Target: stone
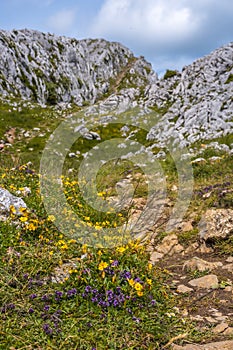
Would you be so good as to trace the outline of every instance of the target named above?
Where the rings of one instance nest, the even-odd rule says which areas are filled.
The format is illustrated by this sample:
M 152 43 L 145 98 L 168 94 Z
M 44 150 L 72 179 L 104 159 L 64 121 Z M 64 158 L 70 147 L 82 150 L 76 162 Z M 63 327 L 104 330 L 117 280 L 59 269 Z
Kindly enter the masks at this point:
M 228 327 L 228 328 L 224 330 L 223 335 L 230 336 L 232 336 L 233 334 L 233 327 Z
M 0 214 L 3 215 L 9 215 L 11 206 L 16 210 L 16 215 L 20 215 L 20 208 L 27 208 L 27 206 L 25 202 L 20 198 L 13 195 L 7 190 L 2 188 L 0 188 Z
M 221 323 L 219 324 L 215 327 L 214 327 L 212 331 L 214 332 L 212 333 L 220 334 L 218 333 L 222 333 L 230 326 L 226 323 Z
M 232 350 L 233 348 L 233 341 L 230 340 L 228 341 L 215 342 L 201 345 L 195 344 L 191 344 L 183 346 L 174 345 L 172 346 L 172 350 Z
M 191 221 L 187 221 L 189 222 L 183 222 L 181 226 L 181 230 L 184 232 L 192 231 L 193 230 L 193 226 Z
M 185 262 L 183 266 L 183 269 L 186 269 L 192 271 L 197 270 L 202 272 L 207 270 L 212 271 L 212 270 L 222 266 L 224 265 L 220 262 L 209 262 L 204 260 L 197 257 L 193 257 L 193 258 Z
M 178 239 L 177 235 L 173 234 L 166 236 L 158 246 L 156 246 L 155 250 L 160 253 L 164 255 L 169 253 L 172 249 L 173 248 L 177 245 L 178 245 Z
M 213 324 L 217 324 L 218 323 L 218 319 L 217 321 L 214 317 L 210 316 L 206 316 L 208 317 L 205 317 L 205 320 L 209 323 Z
M 200 157 L 201 158 L 197 158 L 190 163 L 194 164 L 198 163 L 201 164 L 205 164 L 206 162 L 206 160 L 205 159 Z
M 223 269 L 233 273 L 233 263 L 229 263 L 231 264 L 228 264 L 224 266 L 223 265 Z
M 205 243 L 204 241 L 198 248 L 196 251 L 203 254 L 208 254 L 213 252 L 213 248 L 212 247 L 208 247 Z
M 170 256 L 174 255 L 175 254 L 182 253 L 184 251 L 184 247 L 180 244 L 175 245 L 173 248 L 172 248 L 168 254 Z
M 203 317 L 199 315 L 193 316 L 191 314 L 190 319 L 190 320 L 199 322 L 203 322 L 204 321 L 204 317 Z
M 193 289 L 188 287 L 184 285 L 179 285 L 177 288 L 177 292 L 182 294 L 185 293 L 189 293 L 193 291 Z
M 163 259 L 164 254 L 157 252 L 152 252 L 152 254 L 150 256 L 150 261 L 153 265 L 156 261 L 157 263 L 162 257 Z
M 217 320 L 215 321 L 220 322 L 225 322 L 230 318 L 227 316 L 218 316 L 214 318 Z
M 194 279 L 188 282 L 189 284 L 190 285 L 194 287 L 209 289 L 212 288 L 217 288 L 218 286 L 218 277 L 215 275 L 211 274 L 195 279 Z
M 228 237 L 233 234 L 233 210 L 231 209 L 208 209 L 204 215 L 203 215 L 199 224 L 199 233 L 200 239 L 205 241 L 209 240 L 218 239 L 224 239 Z
M 232 257 L 228 257 L 226 260 L 227 263 L 233 263 L 233 257 L 231 256 Z
M 99 134 L 95 132 L 91 131 L 90 132 L 83 134 L 83 138 L 87 139 L 88 140 L 101 140 L 101 138 Z
M 193 243 L 188 246 L 189 247 L 185 249 L 185 254 L 188 254 L 192 252 L 197 250 L 199 248 L 199 244 L 196 242 Z

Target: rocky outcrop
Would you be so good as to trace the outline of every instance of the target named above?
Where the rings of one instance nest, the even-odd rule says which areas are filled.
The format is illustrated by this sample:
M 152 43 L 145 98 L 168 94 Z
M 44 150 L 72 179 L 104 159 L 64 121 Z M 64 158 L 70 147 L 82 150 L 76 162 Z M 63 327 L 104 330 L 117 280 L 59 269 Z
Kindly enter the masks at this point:
M 122 111 L 137 106 L 140 108 L 142 114 L 147 114 L 147 120 L 151 122 L 152 126 L 147 135 L 147 139 L 153 141 L 156 146 L 166 148 L 168 142 L 174 141 L 173 145 L 183 148 L 199 141 L 215 139 L 232 133 L 233 129 L 232 111 L 233 107 L 233 42 L 214 51 L 208 55 L 183 68 L 182 72 L 174 71 L 167 71 L 164 77 L 153 81 L 147 85 L 145 89 L 130 88 L 121 90 L 111 95 L 102 101 L 96 106 L 91 108 L 90 113 L 106 114 L 106 112 L 118 110 Z M 228 152 L 232 152 L 233 144 L 230 149 L 229 146 L 216 144 L 213 142 L 208 146 L 217 150 L 223 150 Z M 194 155 L 191 148 L 191 156 Z
M 26 29 L 18 31 L 0 31 L 0 97 L 6 100 L 7 96 L 18 97 L 28 100 L 33 100 L 43 104 L 57 104 L 73 102 L 80 106 L 90 105 L 86 113 L 90 115 L 98 115 L 127 110 L 138 106 L 141 116 L 149 122 L 147 139 L 153 141 L 154 146 L 167 148 L 167 141 L 173 141 L 173 146 L 185 147 L 200 141 L 215 139 L 232 133 L 233 127 L 232 113 L 233 107 L 233 43 L 228 44 L 197 60 L 190 65 L 183 68 L 181 72 L 168 70 L 162 78 L 158 79 L 157 75 L 143 57 L 135 58 L 132 52 L 121 44 L 100 39 L 77 40 L 73 38 L 60 37 Z M 226 152 L 233 154 L 233 145 L 218 145 L 210 147 L 223 147 Z M 191 156 L 195 153 L 190 149 Z M 218 161 L 215 157 L 212 161 Z
M 43 103 L 55 104 L 59 102 L 73 102 L 79 105 L 83 105 L 87 103 L 94 103 L 108 94 L 114 92 L 119 88 L 130 88 L 133 86 L 139 88 L 157 79 L 156 74 L 151 70 L 151 65 L 142 58 L 135 58 L 130 50 L 118 43 L 114 42 L 109 42 L 102 39 L 94 40 L 90 39 L 80 40 L 52 35 L 25 29 L 26 30 L 0 31 L 0 94 L 7 96 L 10 94 L 25 99 L 31 99 L 38 102 Z
M 232 235 L 233 235 L 233 210 L 231 209 L 210 209 L 206 211 L 206 212 L 202 217 L 202 218 L 199 224 L 199 231 L 200 239 L 203 240 L 207 241 L 219 239 L 223 239 L 227 238 Z
M 232 97 L 233 91 L 233 43 L 229 44 L 214 51 L 209 55 L 197 60 L 192 64 L 183 68 L 182 72 L 174 72 L 166 76 L 150 86 L 146 92 L 146 98 L 145 105 L 154 109 L 154 111 L 163 115 L 159 122 L 150 131 L 148 138 L 158 140 L 165 140 L 170 135 L 176 135 L 179 139 L 180 143 L 184 146 L 200 140 L 215 138 L 231 133 L 233 128 L 232 117 L 233 101 Z
M 20 208 L 25 208 L 27 207 L 25 203 L 22 199 L 11 194 L 8 190 L 1 188 L 0 189 L 0 216 L 3 218 L 9 214 L 11 210 L 16 213 L 14 214 L 20 215 Z

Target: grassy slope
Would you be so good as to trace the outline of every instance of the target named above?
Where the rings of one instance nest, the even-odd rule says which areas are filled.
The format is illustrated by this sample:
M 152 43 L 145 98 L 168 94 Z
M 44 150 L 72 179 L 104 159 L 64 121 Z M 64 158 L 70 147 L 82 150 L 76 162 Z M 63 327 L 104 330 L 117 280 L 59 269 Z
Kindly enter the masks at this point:
M 0 310 L 0 349 L 147 349 L 159 349 L 174 336 L 188 332 L 190 337 L 198 336 L 189 321 L 181 320 L 175 308 L 176 300 L 166 284 L 167 272 L 149 265 L 147 251 L 136 242 L 132 242 L 123 247 L 108 249 L 96 249 L 80 244 L 76 238 L 62 236 L 53 224 L 53 218 L 47 216 L 40 198 L 38 173 L 40 156 L 47 138 L 65 116 L 65 112 L 58 113 L 52 108 L 44 109 L 37 107 L 32 110 L 27 108 L 20 111 L 9 112 L 12 107 L 0 105 L 0 138 L 5 139 L 4 133 L 11 128 L 16 128 L 16 138 L 12 146 L 6 147 L 1 153 L 0 186 L 7 188 L 14 194 L 24 186 L 28 186 L 33 193 L 24 199 L 33 212 L 25 212 L 18 226 L 11 224 L 11 220 L 17 220 L 12 212 L 9 222 L 0 223 L 1 253 Z M 220 197 L 221 190 L 229 188 L 233 180 L 232 172 L 233 164 L 232 157 L 208 150 L 202 155 L 207 159 L 206 163 L 194 165 L 195 191 L 187 215 L 194 214 L 197 224 L 200 216 L 208 207 L 232 207 L 232 192 Z M 80 214 L 87 225 L 111 227 L 123 220 L 127 220 L 127 214 L 103 216 L 98 215 L 83 203 L 76 181 L 76 170 L 68 177 L 64 169 L 64 185 L 69 203 Z M 129 162 L 114 164 L 114 169 L 108 164 L 103 168 L 104 180 L 100 180 L 98 190 L 103 192 L 107 189 L 110 195 L 115 194 L 114 185 L 121 177 L 131 173 L 135 179 L 138 198 L 147 194 L 145 183 L 137 185 L 139 171 Z M 69 276 L 61 283 L 51 283 L 49 277 L 57 266 L 74 259 L 76 267 L 69 268 Z M 167 176 L 168 186 L 168 195 L 173 202 L 176 196 L 171 189 L 177 178 L 172 160 L 168 158 L 162 165 Z M 114 136 L 118 136 L 121 125 L 96 130 L 102 135 L 102 140 Z M 89 140 L 73 145 L 72 151 L 86 152 L 90 147 Z M 196 237 L 196 230 L 181 236 L 182 243 Z M 213 155 L 223 156 L 219 162 L 211 163 L 208 158 Z M 98 305 L 99 301 L 106 301 L 109 294 L 113 294 L 108 306 Z M 65 168 L 75 167 L 73 159 L 67 159 Z M 209 198 L 203 200 L 203 193 L 212 190 Z M 22 137 L 22 129 L 29 131 L 30 137 Z M 226 242 L 225 251 L 229 251 L 232 242 Z M 138 139 L 145 142 L 145 135 L 137 134 Z M 24 164 L 30 161 L 32 172 Z M 227 142 L 232 143 L 233 139 L 229 136 Z M 103 266 L 107 266 L 106 271 L 102 270 Z M 39 131 L 33 129 L 39 127 Z

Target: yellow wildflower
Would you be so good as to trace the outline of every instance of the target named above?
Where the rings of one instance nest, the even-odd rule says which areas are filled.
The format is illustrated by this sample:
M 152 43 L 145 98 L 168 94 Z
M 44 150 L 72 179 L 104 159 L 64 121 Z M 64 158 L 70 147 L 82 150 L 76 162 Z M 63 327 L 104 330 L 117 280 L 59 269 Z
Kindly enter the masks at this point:
M 61 248 L 63 250 L 64 250 L 68 249 L 68 247 L 66 243 L 62 245 Z
M 153 265 L 150 263 L 148 263 L 148 270 L 151 270 Z
M 20 207 L 19 212 L 20 210 L 20 214 L 21 212 L 24 216 L 28 215 L 27 208 L 23 207 Z
M 117 247 L 116 250 L 117 252 L 122 253 L 127 249 L 124 247 Z
M 134 287 L 136 291 L 140 291 L 144 288 L 143 287 L 138 281 L 137 283 L 135 283 Z
M 54 222 L 55 220 L 55 216 L 53 215 L 49 215 L 47 219 L 49 221 Z
M 146 280 L 147 284 L 152 285 L 152 280 L 147 278 Z
M 106 268 L 108 267 L 108 263 L 101 261 L 98 267 L 99 270 L 102 271 Z
M 116 279 L 116 275 L 115 274 L 112 278 L 112 282 L 114 283 Z
M 87 244 L 83 244 L 82 248 L 82 252 L 85 254 L 87 251 Z
M 14 206 L 12 205 L 10 205 L 10 212 L 11 214 L 15 214 L 16 212 L 16 210 Z
M 141 291 L 137 291 L 137 295 L 140 297 L 143 296 L 143 292 Z
M 132 279 L 128 279 L 128 282 L 131 287 L 133 287 L 135 285 L 135 281 Z
M 29 223 L 26 227 L 27 229 L 31 231 L 35 231 L 37 227 L 32 223 Z
M 20 217 L 20 221 L 23 222 L 25 222 L 29 219 L 27 217 L 23 216 L 24 217 Z

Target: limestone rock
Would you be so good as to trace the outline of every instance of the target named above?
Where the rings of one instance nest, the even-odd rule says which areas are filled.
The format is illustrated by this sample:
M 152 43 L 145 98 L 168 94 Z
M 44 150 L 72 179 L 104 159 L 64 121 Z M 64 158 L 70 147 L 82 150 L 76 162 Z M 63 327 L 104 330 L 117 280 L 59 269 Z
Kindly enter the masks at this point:
M 0 214 L 3 215 L 9 215 L 11 206 L 13 206 L 16 211 L 16 215 L 20 215 L 20 208 L 26 208 L 27 206 L 25 202 L 20 198 L 13 195 L 7 190 L 2 188 L 0 188 Z
M 174 139 L 181 148 L 199 140 L 215 138 L 213 135 L 223 135 L 226 131 L 232 133 L 232 124 L 231 119 L 233 102 L 231 98 L 233 91 L 233 85 L 228 78 L 232 75 L 233 69 L 233 42 L 212 52 L 208 55 L 197 60 L 190 65 L 183 68 L 181 73 L 178 72 L 168 79 L 163 78 L 148 87 L 145 93 L 146 97 L 146 106 L 156 106 L 157 109 L 162 108 L 166 111 L 158 123 L 152 127 L 147 138 L 165 145 L 167 139 Z M 198 164 L 193 165 L 198 167 Z M 222 126 L 224 130 L 221 130 Z
M 202 217 L 202 218 L 199 224 L 199 235 L 201 239 L 205 241 L 209 240 L 218 239 L 224 239 L 228 237 L 233 234 L 233 210 L 231 209 L 210 209 L 206 211 L 206 212 Z
M 204 271 L 208 270 L 211 271 L 216 268 L 221 267 L 224 265 L 220 262 L 209 262 L 204 260 L 197 257 L 193 257 L 193 258 L 185 262 L 183 266 L 183 269 L 185 269 L 193 271 L 193 270 Z
M 177 235 L 173 234 L 166 236 L 159 245 L 155 248 L 157 252 L 158 252 L 164 255 L 170 253 L 175 246 L 178 245 L 178 239 Z
M 212 274 L 208 275 L 189 281 L 189 284 L 194 287 L 210 289 L 211 288 L 216 288 L 218 285 L 218 279 L 216 275 L 210 275 Z
M 181 346 L 175 345 L 172 346 L 172 350 L 232 350 L 233 348 L 233 341 L 220 341 L 222 342 L 217 342 L 201 345 L 190 344 L 185 346 Z
M 150 256 L 150 261 L 152 264 L 158 261 L 162 258 L 163 258 L 164 254 L 157 252 L 152 252 L 152 254 Z
M 193 230 L 193 226 L 191 221 L 187 221 L 189 222 L 183 222 L 181 226 L 181 230 L 185 232 L 191 231 Z
M 222 323 L 218 324 L 215 328 L 214 326 L 213 332 L 217 334 L 222 333 L 229 327 L 227 323 Z
M 227 336 L 230 336 L 228 335 L 232 336 L 233 334 L 233 327 L 228 327 L 228 328 L 224 330 L 223 334 Z
M 133 53 L 128 49 L 119 43 L 115 42 L 111 42 L 101 39 L 92 40 L 88 39 L 78 40 L 73 38 L 59 37 L 48 33 L 44 33 L 34 30 L 23 29 L 25 30 L 0 31 L 0 49 L 1 53 L 0 62 L 0 94 L 7 96 L 11 94 L 17 95 L 24 99 L 33 99 L 42 104 L 47 103 L 52 104 L 73 102 L 79 105 L 83 105 L 85 101 L 92 104 L 99 98 L 110 91 L 110 82 L 121 80 L 125 88 L 131 88 L 136 85 L 138 89 L 158 79 L 151 66 L 143 57 L 134 58 Z M 127 72 L 128 80 L 123 78 Z
M 177 292 L 182 294 L 185 293 L 189 293 L 193 291 L 193 289 L 188 287 L 184 285 L 179 285 L 177 288 Z

